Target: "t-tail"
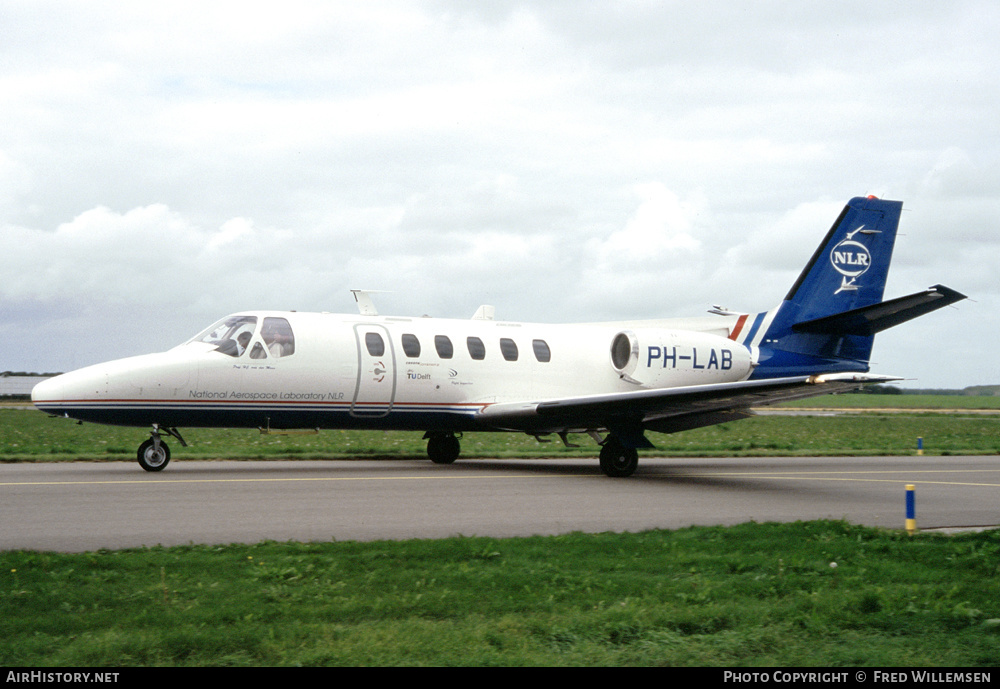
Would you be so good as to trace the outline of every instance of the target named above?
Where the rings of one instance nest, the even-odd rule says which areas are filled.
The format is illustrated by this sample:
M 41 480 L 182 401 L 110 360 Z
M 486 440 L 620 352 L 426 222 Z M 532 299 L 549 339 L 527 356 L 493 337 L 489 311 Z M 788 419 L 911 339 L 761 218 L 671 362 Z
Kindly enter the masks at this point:
M 964 299 L 964 295 L 939 284 L 919 293 L 887 301 L 882 300 L 903 202 L 882 200 L 871 196 L 852 199 L 844 209 L 780 305 L 776 309 L 742 320 L 732 337 L 754 351 L 757 366 L 750 378 L 763 378 L 841 372 L 867 372 L 875 333 Z

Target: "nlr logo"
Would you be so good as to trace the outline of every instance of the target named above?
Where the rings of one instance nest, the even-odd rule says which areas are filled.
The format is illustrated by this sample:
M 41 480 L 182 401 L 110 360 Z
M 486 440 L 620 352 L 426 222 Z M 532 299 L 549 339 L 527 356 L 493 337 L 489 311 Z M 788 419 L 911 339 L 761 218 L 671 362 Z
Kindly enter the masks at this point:
M 833 267 L 843 276 L 841 286 L 834 294 L 847 290 L 858 290 L 855 280 L 868 270 L 871 265 L 871 256 L 867 248 L 859 242 L 853 239 L 854 235 L 862 230 L 863 226 L 847 234 L 846 238 L 836 245 L 830 253 L 830 260 Z

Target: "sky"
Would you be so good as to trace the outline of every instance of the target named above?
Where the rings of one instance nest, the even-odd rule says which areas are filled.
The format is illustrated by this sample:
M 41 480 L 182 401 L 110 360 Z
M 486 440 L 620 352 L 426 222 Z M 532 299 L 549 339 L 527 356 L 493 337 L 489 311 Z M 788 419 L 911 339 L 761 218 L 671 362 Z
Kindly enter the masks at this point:
M 481 303 L 495 305 L 498 320 L 571 322 L 703 315 L 714 305 L 753 313 L 777 306 L 848 199 L 869 194 L 905 202 L 885 298 L 946 284 L 971 298 L 878 335 L 871 370 L 905 377 L 904 388 L 951 388 L 1000 383 L 991 322 L 1000 305 L 1000 4 L 993 2 L 654 2 L 642 0 L 280 2 L 71 2 L 0 0 L 0 371 L 59 371 L 173 347 L 229 313 L 256 308 L 357 313 L 350 288 L 372 289 L 380 314 L 469 318 Z

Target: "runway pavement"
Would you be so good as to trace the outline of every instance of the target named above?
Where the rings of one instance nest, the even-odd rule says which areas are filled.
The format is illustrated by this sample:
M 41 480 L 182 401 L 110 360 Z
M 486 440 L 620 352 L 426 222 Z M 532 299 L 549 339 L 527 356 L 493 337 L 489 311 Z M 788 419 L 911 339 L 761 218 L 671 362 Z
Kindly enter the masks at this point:
M 458 535 L 503 537 L 571 532 L 632 531 L 700 525 L 832 518 L 881 527 L 904 528 L 906 484 L 915 484 L 918 529 L 992 526 L 1000 522 L 1000 456 L 930 457 L 654 459 L 642 456 L 638 472 L 629 479 L 607 479 L 594 460 L 463 460 L 446 467 L 419 460 L 339 461 L 175 461 L 162 473 L 145 473 L 134 463 L 0 464 L 0 548 L 72 551 L 196 543 L 215 544 L 269 540 L 313 541 L 436 538 Z

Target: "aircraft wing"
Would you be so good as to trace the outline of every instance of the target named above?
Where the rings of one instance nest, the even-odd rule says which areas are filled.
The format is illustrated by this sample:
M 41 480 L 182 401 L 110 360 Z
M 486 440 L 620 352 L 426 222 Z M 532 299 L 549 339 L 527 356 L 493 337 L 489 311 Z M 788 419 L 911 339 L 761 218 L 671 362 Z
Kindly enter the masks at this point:
M 752 407 L 856 389 L 864 384 L 893 382 L 900 378 L 856 373 L 841 373 L 818 376 L 801 376 L 661 389 L 652 389 L 560 399 L 551 399 L 520 403 L 502 403 L 489 406 L 482 413 L 483 420 L 493 427 L 535 433 L 540 433 L 602 429 L 613 431 L 620 439 L 634 447 L 653 447 L 643 435 L 645 430 L 670 433 L 753 416 Z

